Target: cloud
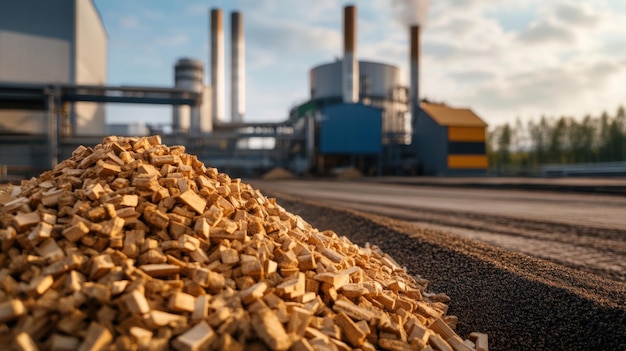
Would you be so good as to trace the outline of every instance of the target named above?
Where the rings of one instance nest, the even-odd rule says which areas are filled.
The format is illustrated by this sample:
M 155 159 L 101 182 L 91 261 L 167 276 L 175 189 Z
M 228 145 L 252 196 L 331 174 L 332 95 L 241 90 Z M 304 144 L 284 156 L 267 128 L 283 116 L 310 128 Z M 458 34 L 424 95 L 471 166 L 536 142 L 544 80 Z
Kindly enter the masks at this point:
M 524 43 L 529 44 L 555 43 L 568 44 L 573 44 L 576 40 L 576 36 L 572 29 L 551 21 L 546 21 L 542 20 L 534 23 L 526 30 L 519 35 L 519 40 Z
M 593 13 L 588 4 L 580 3 L 578 4 L 561 2 L 555 5 L 554 13 L 557 18 L 569 24 L 585 26 L 596 26 L 600 21 L 601 17 L 597 14 Z
M 122 16 L 119 20 L 119 24 L 121 28 L 128 29 L 133 29 L 139 27 L 140 23 L 139 18 L 135 16 L 129 15 L 125 15 L 127 16 Z

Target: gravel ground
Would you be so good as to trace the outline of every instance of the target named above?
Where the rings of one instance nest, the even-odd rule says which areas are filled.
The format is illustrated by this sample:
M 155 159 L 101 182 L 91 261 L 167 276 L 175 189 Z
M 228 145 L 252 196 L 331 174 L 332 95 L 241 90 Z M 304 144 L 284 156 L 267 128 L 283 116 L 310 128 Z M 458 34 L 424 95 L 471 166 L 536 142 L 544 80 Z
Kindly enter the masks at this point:
M 490 350 L 626 350 L 626 283 L 614 281 L 521 254 L 509 252 L 489 245 L 433 230 L 419 229 L 407 222 L 331 206 L 286 195 L 265 193 L 277 197 L 279 203 L 289 211 L 300 215 L 319 230 L 330 229 L 360 245 L 370 242 L 379 246 L 407 268 L 410 273 L 429 280 L 431 291 L 447 293 L 452 299 L 448 313 L 459 317 L 457 332 L 465 338 L 472 331 L 488 333 Z

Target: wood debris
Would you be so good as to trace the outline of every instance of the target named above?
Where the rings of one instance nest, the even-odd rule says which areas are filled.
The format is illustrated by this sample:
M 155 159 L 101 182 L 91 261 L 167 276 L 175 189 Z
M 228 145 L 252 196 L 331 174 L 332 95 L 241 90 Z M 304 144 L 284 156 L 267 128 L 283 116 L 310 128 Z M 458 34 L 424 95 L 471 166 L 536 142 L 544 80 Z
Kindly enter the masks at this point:
M 70 157 L 38 177 L 22 182 L 0 206 L 0 342 L 15 349 L 92 350 L 203 350 L 207 349 L 340 350 L 487 350 L 487 335 L 473 332 L 466 341 L 455 333 L 456 317 L 447 315 L 448 296 L 427 292 L 425 279 L 411 277 L 398 263 L 375 246 L 360 247 L 331 231 L 319 231 L 254 188 L 204 164 L 193 155 L 186 154 L 183 146 L 163 146 L 158 136 L 144 137 L 109 137 L 93 148 L 79 146 Z

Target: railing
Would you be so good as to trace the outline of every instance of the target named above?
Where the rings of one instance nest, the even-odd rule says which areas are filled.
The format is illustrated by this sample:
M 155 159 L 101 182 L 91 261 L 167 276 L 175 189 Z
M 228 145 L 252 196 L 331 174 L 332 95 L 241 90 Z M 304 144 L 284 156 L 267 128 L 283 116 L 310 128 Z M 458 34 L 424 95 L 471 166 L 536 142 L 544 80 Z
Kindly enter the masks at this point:
M 545 165 L 540 167 L 540 175 L 549 177 L 562 176 L 615 176 L 626 175 L 626 162 L 608 162 L 604 163 L 595 163 L 573 164 L 553 164 Z

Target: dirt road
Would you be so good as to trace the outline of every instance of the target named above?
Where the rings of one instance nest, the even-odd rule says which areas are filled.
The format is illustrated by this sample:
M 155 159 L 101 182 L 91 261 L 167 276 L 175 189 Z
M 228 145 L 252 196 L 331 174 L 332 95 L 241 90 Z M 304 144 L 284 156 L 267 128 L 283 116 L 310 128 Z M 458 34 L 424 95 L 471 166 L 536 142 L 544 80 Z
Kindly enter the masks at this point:
M 421 227 L 443 231 L 495 245 L 513 252 L 518 252 L 626 283 L 626 197 L 548 192 L 531 192 L 506 190 L 452 188 L 372 183 L 359 181 L 347 182 L 293 180 L 280 182 L 254 181 L 254 185 L 264 191 L 274 191 L 342 206 L 410 222 Z

